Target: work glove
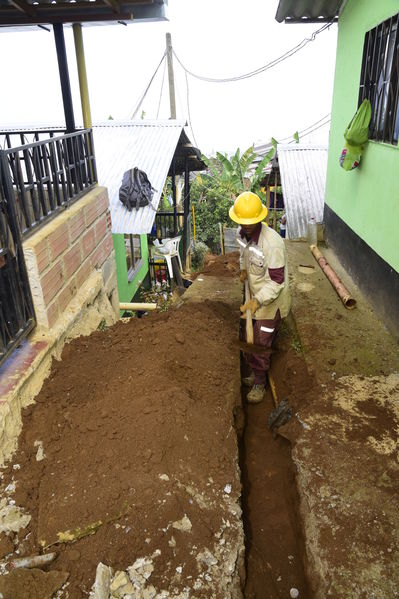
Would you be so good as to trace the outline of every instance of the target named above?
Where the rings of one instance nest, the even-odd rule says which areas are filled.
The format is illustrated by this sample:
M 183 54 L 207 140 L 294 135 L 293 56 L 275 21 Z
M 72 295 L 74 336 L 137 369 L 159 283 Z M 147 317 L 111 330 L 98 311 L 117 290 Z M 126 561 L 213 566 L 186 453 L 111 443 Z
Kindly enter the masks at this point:
M 241 270 L 239 274 L 239 279 L 241 283 L 244 283 L 245 281 L 248 277 L 247 271 L 245 270 Z
M 245 305 L 240 306 L 240 309 L 243 314 L 249 309 L 251 313 L 251 315 L 255 315 L 254 314 L 260 306 L 260 305 L 257 299 L 253 298 L 249 300 L 244 304 Z

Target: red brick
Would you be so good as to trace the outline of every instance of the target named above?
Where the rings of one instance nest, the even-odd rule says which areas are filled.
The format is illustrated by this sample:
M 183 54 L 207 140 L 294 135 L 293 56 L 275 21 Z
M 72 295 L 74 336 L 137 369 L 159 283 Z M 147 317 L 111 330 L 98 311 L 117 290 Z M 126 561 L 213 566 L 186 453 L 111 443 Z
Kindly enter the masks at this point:
M 76 276 L 77 288 L 79 289 L 84 283 L 88 278 L 90 273 L 91 273 L 92 269 L 91 259 L 87 259 L 82 265 L 78 271 L 77 270 Z
M 54 325 L 58 318 L 59 314 L 58 306 L 58 302 L 54 300 L 47 309 L 48 328 L 49 327 L 50 328 Z
M 47 244 L 47 239 L 44 239 L 36 245 L 34 249 L 36 256 L 39 273 L 43 272 L 46 269 L 50 262 Z
M 107 225 L 107 230 L 110 231 L 112 230 L 112 225 L 111 214 L 109 210 L 108 209 L 106 213 Z
M 70 241 L 72 243 L 82 234 L 85 229 L 85 216 L 82 208 L 75 216 L 70 219 L 69 224 Z
M 68 284 L 61 292 L 58 297 L 58 305 L 61 314 L 63 312 L 71 300 L 75 295 L 77 291 L 77 282 L 74 277 Z
M 109 207 L 109 202 L 107 193 L 104 190 L 104 193 L 99 197 L 97 202 L 98 210 L 98 215 L 102 215 Z
M 66 252 L 63 258 L 65 270 L 65 276 L 68 280 L 74 272 L 78 269 L 82 262 L 81 242 L 76 243 L 71 249 Z
M 91 253 L 95 246 L 95 233 L 94 228 L 91 228 L 90 230 L 85 233 L 82 239 L 82 243 L 83 255 L 85 259 L 90 253 Z
M 108 234 L 105 239 L 104 242 L 104 252 L 105 250 L 104 261 L 109 256 L 112 251 L 113 247 L 113 241 L 112 234 Z
M 68 247 L 69 243 L 68 227 L 67 223 L 64 223 L 55 230 L 48 238 L 48 242 L 50 253 L 51 260 L 53 261 Z
M 107 230 L 106 214 L 105 216 L 105 214 L 101 216 L 101 217 L 97 222 L 95 226 L 95 235 L 96 245 L 100 244 L 99 243 L 105 235 Z
M 90 226 L 97 218 L 99 214 L 98 207 L 98 200 L 96 197 L 89 205 L 85 207 L 84 211 L 85 215 L 85 218 L 86 228 Z
M 45 303 L 47 306 L 50 302 L 62 287 L 64 280 L 62 266 L 61 261 L 57 261 L 50 269 L 41 279 L 41 284 Z

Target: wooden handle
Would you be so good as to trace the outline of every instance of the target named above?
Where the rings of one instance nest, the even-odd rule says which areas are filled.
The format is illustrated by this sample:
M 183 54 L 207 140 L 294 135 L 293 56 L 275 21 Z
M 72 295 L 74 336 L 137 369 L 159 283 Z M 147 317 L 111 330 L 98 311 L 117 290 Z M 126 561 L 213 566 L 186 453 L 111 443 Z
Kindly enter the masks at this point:
M 156 310 L 157 308 L 157 304 L 155 303 L 142 303 L 122 302 L 118 305 L 120 310 L 135 311 L 147 311 Z
M 254 340 L 253 329 L 252 316 L 251 312 L 248 308 L 246 311 L 246 340 L 248 344 L 253 344 Z M 247 302 L 251 299 L 249 287 L 248 280 L 245 280 L 245 302 Z

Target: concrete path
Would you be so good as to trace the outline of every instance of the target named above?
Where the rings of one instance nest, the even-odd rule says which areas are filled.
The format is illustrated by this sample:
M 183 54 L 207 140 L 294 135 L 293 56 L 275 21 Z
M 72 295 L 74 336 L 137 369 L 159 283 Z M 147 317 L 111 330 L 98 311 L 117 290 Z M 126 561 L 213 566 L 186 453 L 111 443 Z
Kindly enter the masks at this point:
M 298 470 L 298 483 L 307 554 L 306 561 L 308 573 L 316 598 L 353 599 L 383 599 L 399 597 L 399 363 L 398 342 L 390 335 L 329 249 L 319 247 L 357 302 L 357 307 L 350 311 L 345 308 L 304 242 L 287 241 L 293 304 L 293 313 L 298 335 L 298 351 L 303 359 L 303 368 L 312 382 L 306 390 L 302 384 L 304 374 L 297 369 L 287 372 L 291 388 L 295 390 L 295 381 L 298 377 L 295 406 L 297 417 L 284 431 L 293 443 L 293 457 Z

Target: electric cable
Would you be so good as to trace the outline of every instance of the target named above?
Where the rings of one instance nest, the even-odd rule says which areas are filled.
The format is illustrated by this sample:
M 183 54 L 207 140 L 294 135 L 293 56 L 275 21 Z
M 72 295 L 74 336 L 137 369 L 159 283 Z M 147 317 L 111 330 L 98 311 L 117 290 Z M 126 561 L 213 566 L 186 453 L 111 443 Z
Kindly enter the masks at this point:
M 149 82 L 144 92 L 135 109 L 131 117 L 129 118 L 132 120 L 134 119 L 143 102 L 152 83 L 161 65 L 166 56 L 166 50 L 163 54 L 161 59 Z
M 196 147 L 198 148 L 199 147 L 197 143 L 192 125 L 190 110 L 189 93 L 189 86 L 187 73 L 185 73 L 186 85 L 186 92 L 187 106 L 188 120 L 189 124 L 193 137 L 194 142 Z
M 317 125 L 323 121 L 327 118 L 331 116 L 331 113 L 329 113 L 323 117 L 322 118 L 303 129 L 298 131 L 299 136 L 300 135 L 304 134 L 307 130 L 312 128 L 316 125 Z M 278 141 L 279 144 L 286 142 L 284 141 L 292 140 L 292 135 L 284 138 Z
M 213 78 L 199 75 L 186 68 L 176 53 L 174 49 L 172 50 L 176 59 L 185 72 L 193 77 L 207 82 L 218 83 L 223 83 L 239 81 L 255 76 L 268 70 L 292 56 L 308 44 L 316 39 L 316 36 L 331 26 L 333 19 L 317 30 L 313 32 L 310 38 L 305 38 L 298 44 L 286 52 L 284 54 L 259 68 L 244 74 L 232 77 L 220 78 Z
M 156 117 L 156 119 L 158 119 L 161 103 L 163 91 L 164 82 L 165 78 L 166 66 L 166 59 L 164 62 L 164 67 L 162 80 L 160 94 L 157 112 Z
M 331 119 L 330 119 L 324 123 L 321 124 L 316 127 L 315 127 L 306 133 L 302 134 L 302 137 L 304 137 L 315 131 L 328 124 L 331 122 Z M 289 143 L 291 143 L 296 140 L 291 140 L 293 141 Z

